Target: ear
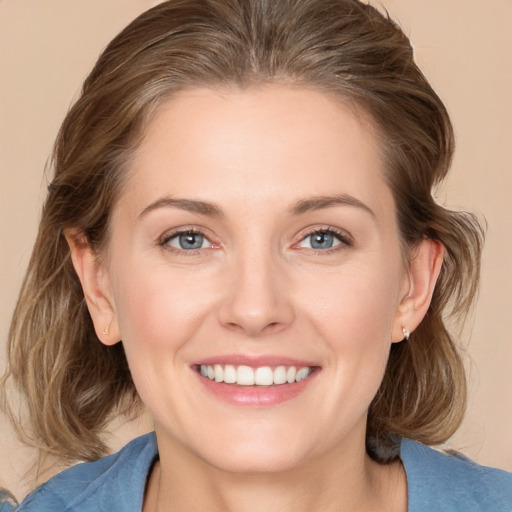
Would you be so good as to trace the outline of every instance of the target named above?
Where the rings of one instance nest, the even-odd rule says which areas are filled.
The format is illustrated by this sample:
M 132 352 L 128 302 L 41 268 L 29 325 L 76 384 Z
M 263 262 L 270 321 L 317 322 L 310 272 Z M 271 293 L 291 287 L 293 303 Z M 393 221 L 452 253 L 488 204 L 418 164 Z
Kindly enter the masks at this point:
M 100 341 L 106 345 L 113 345 L 120 340 L 120 333 L 111 286 L 110 277 L 104 264 L 93 251 L 85 236 L 77 230 L 65 230 L 64 234 L 70 248 L 72 263 L 81 283 L 88 309 L 92 318 L 96 333 Z
M 442 266 L 444 251 L 444 245 L 438 241 L 425 238 L 414 251 L 409 266 L 407 279 L 405 281 L 402 298 L 398 306 L 393 327 L 392 342 L 399 342 L 406 338 L 407 330 L 410 334 L 416 329 L 423 319 L 430 305 L 435 286 Z

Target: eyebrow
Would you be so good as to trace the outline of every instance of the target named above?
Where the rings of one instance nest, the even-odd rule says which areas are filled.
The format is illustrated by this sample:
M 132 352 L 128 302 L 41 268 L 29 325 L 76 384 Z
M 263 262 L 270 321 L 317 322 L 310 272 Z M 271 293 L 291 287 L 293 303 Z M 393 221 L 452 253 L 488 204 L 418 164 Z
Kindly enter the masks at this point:
M 314 196 L 298 200 L 289 208 L 289 212 L 295 216 L 303 214 L 312 211 L 335 206 L 350 206 L 359 208 L 365 211 L 375 218 L 376 216 L 372 209 L 358 199 L 348 194 L 341 194 L 333 196 Z M 165 197 L 155 201 L 146 207 L 139 215 L 139 219 L 156 209 L 168 207 L 176 208 L 203 215 L 220 218 L 224 216 L 220 207 L 214 203 L 210 202 L 188 199 L 182 199 L 169 197 Z
M 291 206 L 290 211 L 292 215 L 300 215 L 310 211 L 337 206 L 350 206 L 362 209 L 371 215 L 375 220 L 376 216 L 372 209 L 360 200 L 348 194 L 338 194 L 340 195 L 328 196 L 313 196 L 299 200 Z
M 188 199 L 182 199 L 169 197 L 165 197 L 155 201 L 146 207 L 139 215 L 139 220 L 150 212 L 160 208 L 169 207 L 176 208 L 195 213 L 212 217 L 222 217 L 223 213 L 220 207 L 213 203 L 203 201 Z

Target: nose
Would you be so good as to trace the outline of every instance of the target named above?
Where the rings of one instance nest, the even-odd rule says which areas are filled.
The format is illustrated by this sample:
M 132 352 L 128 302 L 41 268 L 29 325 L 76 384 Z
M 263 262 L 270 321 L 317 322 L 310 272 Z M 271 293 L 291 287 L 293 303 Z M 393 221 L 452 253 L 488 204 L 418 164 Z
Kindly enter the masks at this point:
M 284 268 L 270 254 L 253 253 L 245 257 L 241 255 L 234 260 L 229 272 L 230 276 L 227 280 L 228 284 L 223 295 L 223 299 L 218 310 L 219 321 L 225 328 L 242 333 L 249 337 L 258 338 L 277 333 L 287 328 L 294 320 L 295 315 L 289 281 Z

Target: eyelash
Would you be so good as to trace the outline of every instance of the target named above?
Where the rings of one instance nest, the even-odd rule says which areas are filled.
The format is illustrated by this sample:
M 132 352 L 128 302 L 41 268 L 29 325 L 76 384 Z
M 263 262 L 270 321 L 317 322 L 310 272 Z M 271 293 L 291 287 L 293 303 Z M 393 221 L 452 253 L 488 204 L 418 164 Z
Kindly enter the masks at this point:
M 301 237 L 299 241 L 293 244 L 292 248 L 302 249 L 315 254 L 325 255 L 353 246 L 353 239 L 344 231 L 334 228 L 330 226 L 313 228 L 300 235 Z M 178 249 L 168 244 L 171 240 L 184 235 L 197 235 L 205 238 L 210 243 L 210 247 L 218 248 L 219 246 L 213 243 L 209 238 L 204 231 L 196 228 L 191 228 L 187 229 L 180 229 L 166 234 L 159 240 L 158 245 L 168 251 L 180 254 L 194 255 L 201 254 L 203 248 L 187 250 L 183 249 Z M 327 234 L 332 236 L 341 243 L 331 248 L 324 249 L 306 248 L 297 247 L 301 242 L 316 234 Z
M 353 246 L 353 238 L 346 232 L 330 226 L 325 227 L 316 227 L 311 229 L 300 235 L 301 237 L 299 242 L 295 243 L 294 247 L 301 243 L 309 237 L 316 234 L 326 234 L 331 235 L 341 243 L 339 245 L 326 249 L 302 248 L 311 253 L 322 255 L 327 255 Z
M 186 235 L 197 235 L 202 237 L 210 243 L 210 247 L 217 247 L 203 231 L 199 229 L 195 228 L 181 229 L 164 234 L 157 244 L 166 250 L 183 256 L 186 252 L 187 257 L 188 256 L 201 254 L 204 249 L 203 248 L 187 250 L 183 249 L 179 249 L 171 246 L 169 242 L 174 239 L 181 236 Z

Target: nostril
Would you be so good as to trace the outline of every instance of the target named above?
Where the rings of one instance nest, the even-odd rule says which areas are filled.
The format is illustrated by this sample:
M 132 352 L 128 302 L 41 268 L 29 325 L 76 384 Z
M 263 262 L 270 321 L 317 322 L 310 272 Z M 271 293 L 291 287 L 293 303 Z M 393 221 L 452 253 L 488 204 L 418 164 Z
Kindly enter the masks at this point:
M 265 329 L 268 331 L 276 332 L 284 328 L 285 326 L 285 324 L 278 322 L 273 322 L 269 324 L 268 324 Z
M 278 333 L 287 328 L 287 323 L 281 322 L 272 322 L 265 324 L 253 322 L 251 323 L 245 321 L 240 323 L 234 322 L 225 322 L 223 326 L 235 332 L 242 333 L 248 336 L 256 338 L 268 335 Z

